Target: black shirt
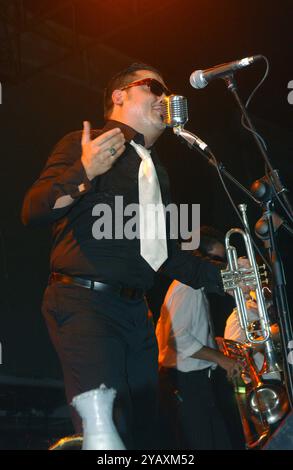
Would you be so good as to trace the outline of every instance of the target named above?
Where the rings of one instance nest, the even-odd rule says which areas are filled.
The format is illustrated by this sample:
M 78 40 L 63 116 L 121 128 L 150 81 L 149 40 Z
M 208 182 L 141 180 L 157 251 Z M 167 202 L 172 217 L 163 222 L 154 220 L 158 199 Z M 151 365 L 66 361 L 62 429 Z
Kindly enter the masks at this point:
M 131 241 L 125 237 L 115 239 L 115 204 L 117 204 L 117 196 L 123 197 L 123 204 L 138 203 L 138 172 L 141 159 L 129 142 L 132 138 L 137 143 L 144 144 L 144 137 L 131 128 L 117 121 L 108 121 L 102 130 L 92 130 L 90 135 L 94 138 L 106 131 L 118 127 L 122 130 L 126 140 L 126 149 L 109 171 L 89 181 L 81 161 L 81 130 L 67 135 L 57 144 L 49 158 L 39 178 L 33 185 L 26 195 L 23 206 L 22 215 L 23 222 L 27 225 L 34 225 L 42 223 L 53 223 L 53 242 L 50 265 L 52 271 L 128 287 L 137 287 L 147 289 L 152 286 L 155 272 L 140 255 L 140 242 L 136 236 Z M 168 259 L 161 268 L 165 274 L 195 288 L 206 287 L 208 291 L 222 293 L 222 284 L 218 267 L 200 258 L 180 250 L 175 240 L 168 239 Z M 151 148 L 151 155 L 157 172 L 161 190 L 163 203 L 167 205 L 170 201 L 169 184 L 168 176 L 158 157 L 154 148 Z M 107 218 L 107 228 L 112 224 L 113 238 L 95 238 L 97 233 L 105 230 L 106 226 L 100 226 L 101 218 L 104 214 L 102 203 L 112 208 L 111 216 Z M 69 207 L 53 209 L 57 199 L 68 194 L 75 200 Z

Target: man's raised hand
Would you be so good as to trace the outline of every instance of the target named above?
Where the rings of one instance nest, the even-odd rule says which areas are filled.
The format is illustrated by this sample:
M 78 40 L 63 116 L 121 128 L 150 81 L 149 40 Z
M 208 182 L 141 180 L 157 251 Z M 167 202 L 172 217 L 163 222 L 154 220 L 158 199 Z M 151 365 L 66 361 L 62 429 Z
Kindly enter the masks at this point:
M 90 133 L 91 128 L 89 121 L 84 121 L 83 126 L 83 130 L 81 142 L 82 148 L 82 153 L 81 160 L 86 172 L 88 179 L 91 180 L 95 177 L 108 171 L 124 151 L 125 149 L 125 139 L 123 134 L 118 127 L 104 133 L 92 140 Z

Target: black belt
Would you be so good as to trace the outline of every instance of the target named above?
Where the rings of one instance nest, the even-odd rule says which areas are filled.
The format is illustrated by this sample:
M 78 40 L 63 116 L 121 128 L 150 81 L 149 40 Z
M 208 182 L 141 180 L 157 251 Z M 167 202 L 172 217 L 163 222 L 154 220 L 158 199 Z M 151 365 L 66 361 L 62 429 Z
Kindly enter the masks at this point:
M 60 282 L 66 284 L 74 285 L 97 291 L 113 293 L 117 294 L 121 297 L 134 300 L 143 298 L 145 293 L 143 289 L 138 288 L 120 287 L 113 286 L 109 284 L 91 280 L 80 278 L 81 277 L 70 276 L 58 273 L 51 273 L 49 280 L 49 284 L 56 282 Z

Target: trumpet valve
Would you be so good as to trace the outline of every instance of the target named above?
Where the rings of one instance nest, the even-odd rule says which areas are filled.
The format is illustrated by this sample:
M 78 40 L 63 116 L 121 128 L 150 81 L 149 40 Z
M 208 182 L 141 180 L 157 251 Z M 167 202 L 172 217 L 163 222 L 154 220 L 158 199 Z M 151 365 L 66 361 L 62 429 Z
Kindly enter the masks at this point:
M 259 274 L 261 279 L 262 284 L 267 284 L 269 283 L 268 278 L 268 273 L 266 269 L 266 265 L 264 263 L 261 267 L 260 265 L 258 269 L 259 270 Z

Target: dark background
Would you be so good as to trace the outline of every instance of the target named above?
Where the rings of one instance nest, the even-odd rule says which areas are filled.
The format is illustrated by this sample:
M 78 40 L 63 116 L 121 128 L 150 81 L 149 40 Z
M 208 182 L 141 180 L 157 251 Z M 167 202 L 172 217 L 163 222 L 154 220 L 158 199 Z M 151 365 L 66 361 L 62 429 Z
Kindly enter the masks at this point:
M 263 0 L 247 1 L 215 0 L 132 1 L 126 0 L 108 1 L 64 2 L 64 8 L 53 12 L 63 2 L 51 1 L 0 2 L 2 42 L 0 80 L 2 85 L 1 124 L 1 236 L 0 269 L 1 301 L 0 339 L 2 347 L 2 362 L 0 376 L 4 384 L 7 376 L 47 379 L 60 379 L 61 373 L 57 359 L 49 341 L 40 312 L 41 299 L 48 275 L 48 261 L 50 242 L 50 227 L 31 230 L 23 227 L 19 218 L 23 196 L 41 170 L 53 145 L 67 132 L 82 128 L 82 120 L 89 119 L 94 127 L 102 126 L 102 91 L 107 81 L 115 72 L 135 61 L 150 63 L 161 70 L 170 89 L 187 97 L 190 117 L 186 128 L 201 136 L 235 177 L 248 187 L 256 179 L 264 175 L 264 164 L 251 136 L 241 128 L 239 112 L 223 81 L 215 80 L 202 90 L 194 90 L 188 83 L 192 71 L 252 55 L 262 54 L 267 56 L 270 64 L 269 76 L 253 100 L 249 109 L 257 128 L 265 138 L 273 165 L 279 169 L 288 188 L 293 187 L 292 162 L 293 106 L 288 103 L 288 82 L 293 79 L 292 54 L 292 25 L 293 1 L 268 2 Z M 201 223 L 211 224 L 225 232 L 238 223 L 217 176 L 200 155 L 183 146 L 169 129 L 157 144 L 162 160 L 170 174 L 173 200 L 178 203 L 201 203 Z M 237 73 L 240 96 L 245 100 L 266 71 L 263 61 Z M 292 278 L 292 239 L 281 227 L 279 235 L 287 276 Z M 261 214 L 243 195 L 228 184 L 236 203 L 247 202 L 249 220 L 252 227 Z M 26 20 L 22 19 L 23 11 L 12 6 L 22 5 L 25 10 Z M 72 34 L 72 11 L 76 29 Z M 153 291 L 159 299 L 159 288 Z

